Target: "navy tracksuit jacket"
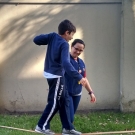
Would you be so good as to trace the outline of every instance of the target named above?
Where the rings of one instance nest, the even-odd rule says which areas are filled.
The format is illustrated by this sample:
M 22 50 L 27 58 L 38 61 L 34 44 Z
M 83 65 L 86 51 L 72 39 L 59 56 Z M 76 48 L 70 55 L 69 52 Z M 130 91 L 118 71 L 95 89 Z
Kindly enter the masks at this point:
M 67 88 L 69 95 L 73 96 L 76 95 L 80 94 L 82 90 L 82 85 L 77 82 L 79 81 L 75 79 L 70 76 L 66 73 L 65 74 L 65 81 L 66 79 Z M 80 74 L 84 77 L 86 77 L 86 71 L 84 62 L 78 57 L 77 59 L 77 63 L 71 55 L 70 56 L 70 61 L 74 68 L 79 72 L 80 70 Z

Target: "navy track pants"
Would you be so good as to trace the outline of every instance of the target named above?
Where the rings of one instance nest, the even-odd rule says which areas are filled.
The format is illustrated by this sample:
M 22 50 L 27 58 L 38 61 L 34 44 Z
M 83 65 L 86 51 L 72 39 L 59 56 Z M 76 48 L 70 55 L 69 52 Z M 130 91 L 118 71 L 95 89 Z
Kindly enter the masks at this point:
M 69 104 L 70 100 L 69 97 L 68 92 L 65 86 L 65 82 L 64 77 L 59 77 L 61 78 L 55 78 L 47 79 L 49 87 L 48 100 L 48 102 L 44 111 L 40 119 L 39 118 L 38 126 L 43 129 L 50 129 L 50 122 L 54 115 L 59 111 L 61 122 L 63 126 L 63 128 L 67 129 L 68 130 L 74 129 L 73 125 L 72 124 L 70 118 L 70 111 Z

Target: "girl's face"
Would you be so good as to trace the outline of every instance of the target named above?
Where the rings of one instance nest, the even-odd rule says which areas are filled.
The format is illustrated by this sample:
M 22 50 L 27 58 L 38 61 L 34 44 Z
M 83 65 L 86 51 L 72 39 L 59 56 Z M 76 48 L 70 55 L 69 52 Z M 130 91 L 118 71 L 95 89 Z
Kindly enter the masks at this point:
M 80 43 L 76 43 L 75 45 L 71 47 L 71 55 L 73 58 L 77 58 L 83 51 L 84 49 L 84 45 Z

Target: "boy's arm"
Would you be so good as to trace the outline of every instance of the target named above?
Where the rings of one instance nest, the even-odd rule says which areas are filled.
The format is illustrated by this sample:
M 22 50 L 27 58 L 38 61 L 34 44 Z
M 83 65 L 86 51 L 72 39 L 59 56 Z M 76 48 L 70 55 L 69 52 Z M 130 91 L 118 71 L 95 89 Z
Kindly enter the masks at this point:
M 34 43 L 38 45 L 47 45 L 48 43 L 49 34 L 43 34 L 36 36 L 33 40 Z

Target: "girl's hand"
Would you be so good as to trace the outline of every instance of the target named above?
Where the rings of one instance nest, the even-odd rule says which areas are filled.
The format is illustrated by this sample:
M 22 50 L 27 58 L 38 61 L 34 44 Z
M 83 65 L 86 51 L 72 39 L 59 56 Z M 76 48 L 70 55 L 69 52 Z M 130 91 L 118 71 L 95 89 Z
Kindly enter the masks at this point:
M 95 103 L 96 102 L 96 98 L 94 94 L 95 93 L 91 93 L 90 95 L 91 99 L 91 103 Z

